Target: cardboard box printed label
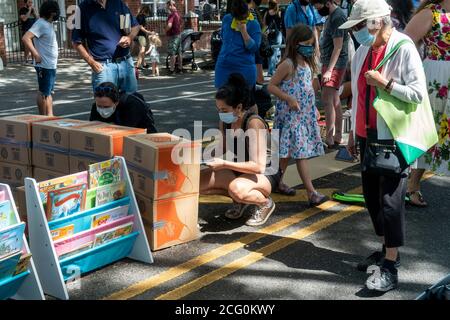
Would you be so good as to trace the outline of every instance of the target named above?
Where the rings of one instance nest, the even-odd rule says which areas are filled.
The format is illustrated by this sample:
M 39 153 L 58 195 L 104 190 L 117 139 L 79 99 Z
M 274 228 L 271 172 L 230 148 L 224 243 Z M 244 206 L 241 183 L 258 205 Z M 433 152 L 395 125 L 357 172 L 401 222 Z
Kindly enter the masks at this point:
M 183 140 L 178 137 L 165 133 L 164 133 L 131 136 L 124 139 L 124 153 L 134 190 L 143 196 L 156 200 L 177 197 L 183 195 L 194 194 L 199 192 L 200 171 L 200 163 L 201 145 L 200 143 Z M 173 153 L 184 159 L 186 159 L 179 164 L 173 161 L 172 157 Z
M 31 165 L 31 149 L 32 135 L 31 128 L 33 123 L 53 119 L 57 119 L 57 117 L 53 117 L 38 115 L 31 115 L 27 114 L 25 115 L 9 116 L 0 118 L 0 160 L 3 161 L 27 165 Z
M 32 177 L 32 167 L 30 166 L 10 163 L 0 162 L 0 182 L 9 184 L 11 188 L 24 185 L 24 179 L 27 177 Z
M 175 198 L 155 201 L 137 194 L 136 197 L 146 233 L 150 243 L 151 250 L 158 250 L 197 239 L 199 235 L 198 224 L 198 204 L 199 198 L 198 194 Z
M 65 173 L 70 173 L 69 160 L 70 138 L 70 131 L 85 127 L 103 125 L 104 123 L 96 121 L 87 121 L 72 119 L 58 119 L 60 120 L 55 120 L 40 122 L 33 125 L 32 130 L 33 142 L 32 161 L 33 165 L 38 167 Z
M 84 154 L 95 155 L 105 158 L 110 158 L 114 156 L 122 156 L 123 152 L 123 139 L 125 136 L 145 133 L 146 129 L 126 127 L 122 126 L 103 124 L 103 125 L 81 128 L 77 130 L 70 131 L 70 155 L 83 156 Z

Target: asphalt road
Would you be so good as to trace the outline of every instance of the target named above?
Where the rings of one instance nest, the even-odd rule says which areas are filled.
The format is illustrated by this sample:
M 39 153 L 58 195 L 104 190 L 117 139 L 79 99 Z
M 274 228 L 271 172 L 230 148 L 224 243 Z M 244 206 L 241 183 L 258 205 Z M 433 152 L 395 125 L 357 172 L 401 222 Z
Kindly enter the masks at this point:
M 191 299 L 195 300 L 216 299 L 251 299 L 413 299 L 428 287 L 450 272 L 450 177 L 432 176 L 423 183 L 423 192 L 430 206 L 423 209 L 407 207 L 407 243 L 401 250 L 402 265 L 399 270 L 400 288 L 382 295 L 376 295 L 364 289 L 366 274 L 356 271 L 355 265 L 379 246 L 367 212 L 360 207 L 328 202 L 315 209 L 309 209 L 299 180 L 297 197 L 292 198 L 275 195 L 277 209 L 265 225 L 258 228 L 246 227 L 243 220 L 230 222 L 221 216 L 230 204 L 226 198 L 201 198 L 199 217 L 201 237 L 197 240 L 153 253 L 155 262 L 150 266 L 126 259 L 84 276 L 80 282 L 69 286 L 71 299 Z M 151 104 L 159 131 L 171 132 L 178 128 L 187 128 L 193 133 L 194 120 L 202 120 L 205 129 L 215 127 L 218 119 L 214 106 L 213 74 L 208 70 L 193 74 L 188 73 L 174 77 L 162 77 L 158 79 L 146 76 L 140 80 L 139 90 Z M 58 76 L 55 98 L 55 115 L 87 120 L 92 100 L 89 72 L 84 64 L 63 60 Z M 32 67 L 15 66 L 0 74 L 0 116 L 23 113 L 38 113 L 34 104 L 35 78 Z M 318 189 L 329 194 L 334 190 L 346 191 L 358 189 L 361 184 L 357 166 L 322 177 L 313 182 Z

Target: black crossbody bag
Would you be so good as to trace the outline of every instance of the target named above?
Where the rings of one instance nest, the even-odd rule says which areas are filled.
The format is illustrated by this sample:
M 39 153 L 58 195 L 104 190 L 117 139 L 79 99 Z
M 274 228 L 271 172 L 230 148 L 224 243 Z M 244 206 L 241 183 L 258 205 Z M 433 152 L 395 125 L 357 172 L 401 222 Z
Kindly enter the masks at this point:
M 365 106 L 366 112 L 366 131 L 367 135 L 366 144 L 364 155 L 364 159 L 362 163 L 362 171 L 365 172 L 382 176 L 407 176 L 409 166 L 406 162 L 400 150 L 396 145 L 394 140 L 379 140 L 378 137 L 377 131 L 369 128 L 370 106 L 370 85 L 366 85 L 366 92 Z M 372 70 L 372 47 L 369 52 L 368 70 Z

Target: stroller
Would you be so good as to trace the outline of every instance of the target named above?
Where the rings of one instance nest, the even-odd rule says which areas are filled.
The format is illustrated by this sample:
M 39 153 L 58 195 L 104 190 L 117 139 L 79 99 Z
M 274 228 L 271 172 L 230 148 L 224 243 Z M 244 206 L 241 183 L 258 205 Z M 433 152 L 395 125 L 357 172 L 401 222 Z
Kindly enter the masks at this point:
M 200 39 L 204 32 L 195 32 L 191 29 L 185 29 L 181 34 L 181 51 L 182 59 L 181 66 L 179 61 L 176 61 L 176 66 L 179 70 L 183 70 L 183 65 L 186 64 L 191 63 L 191 69 L 194 71 L 198 70 L 198 66 L 195 60 L 195 53 L 194 49 L 193 44 Z M 169 62 L 172 55 L 168 54 L 166 61 L 166 68 L 169 69 Z

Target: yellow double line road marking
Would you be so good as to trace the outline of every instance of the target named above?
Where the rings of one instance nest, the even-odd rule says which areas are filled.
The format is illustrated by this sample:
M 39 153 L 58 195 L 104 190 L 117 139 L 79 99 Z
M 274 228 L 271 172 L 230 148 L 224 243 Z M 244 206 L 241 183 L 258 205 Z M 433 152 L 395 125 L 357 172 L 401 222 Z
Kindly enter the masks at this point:
M 184 274 L 198 267 L 206 264 L 241 248 L 262 238 L 280 231 L 290 226 L 305 220 L 319 213 L 328 210 L 339 203 L 332 201 L 328 201 L 314 208 L 311 208 L 284 219 L 276 223 L 258 230 L 257 233 L 252 233 L 237 240 L 212 250 L 204 254 L 194 258 L 177 266 L 171 268 L 156 275 L 125 288 L 106 297 L 103 299 L 110 300 L 124 300 L 132 298 L 147 291 Z M 361 186 L 350 191 L 350 193 L 356 193 L 361 192 Z
M 352 215 L 365 210 L 364 207 L 356 206 L 349 206 L 339 212 L 312 224 L 295 232 L 288 236 L 274 242 L 258 250 L 230 263 L 203 276 L 199 277 L 188 283 L 176 289 L 157 297 L 156 300 L 175 300 L 180 299 L 234 273 L 235 272 L 248 266 L 296 242 L 336 223 Z

